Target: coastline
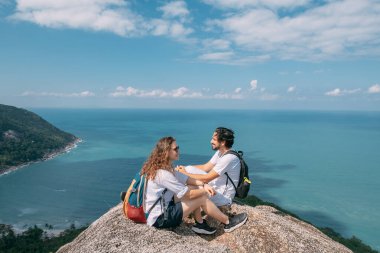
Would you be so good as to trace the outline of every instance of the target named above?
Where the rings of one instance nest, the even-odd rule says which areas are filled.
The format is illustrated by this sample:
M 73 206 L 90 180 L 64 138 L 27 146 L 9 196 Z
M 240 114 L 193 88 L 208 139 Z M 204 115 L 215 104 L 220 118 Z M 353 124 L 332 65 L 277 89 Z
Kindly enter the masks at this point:
M 42 162 L 53 159 L 58 156 L 69 152 L 73 149 L 77 147 L 79 143 L 83 142 L 83 140 L 79 138 L 76 138 L 75 140 L 69 143 L 64 147 L 60 149 L 44 155 L 44 157 L 40 159 L 21 164 L 16 166 L 12 166 L 1 171 L 0 172 L 0 177 L 7 174 L 11 173 L 21 168 L 26 167 L 32 164 Z

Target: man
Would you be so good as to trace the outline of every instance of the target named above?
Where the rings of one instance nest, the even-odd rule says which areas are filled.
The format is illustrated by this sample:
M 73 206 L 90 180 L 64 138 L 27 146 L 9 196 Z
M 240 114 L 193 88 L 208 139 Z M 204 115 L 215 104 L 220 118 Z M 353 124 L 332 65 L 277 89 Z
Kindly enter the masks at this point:
M 181 165 L 178 170 L 184 174 L 195 179 L 200 180 L 207 183 L 215 189 L 216 194 L 210 198 L 217 206 L 230 205 L 236 193 L 235 188 L 225 173 L 230 177 L 236 186 L 238 185 L 240 170 L 240 161 L 238 157 L 232 154 L 226 154 L 232 147 L 234 143 L 234 132 L 228 128 L 218 127 L 214 132 L 211 141 L 211 148 L 216 151 L 210 161 L 205 164 L 185 167 Z

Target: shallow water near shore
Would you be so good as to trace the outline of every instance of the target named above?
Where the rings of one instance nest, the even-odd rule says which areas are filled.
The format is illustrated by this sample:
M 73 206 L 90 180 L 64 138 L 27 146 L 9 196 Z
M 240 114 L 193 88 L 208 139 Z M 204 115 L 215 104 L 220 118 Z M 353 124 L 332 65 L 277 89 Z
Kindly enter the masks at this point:
M 218 125 L 233 128 L 236 133 L 235 148 L 244 151 L 244 156 L 251 170 L 253 185 L 252 193 L 265 200 L 273 202 L 309 221 L 319 226 L 330 226 L 345 236 L 355 235 L 376 249 L 380 250 L 380 198 L 380 158 L 378 151 L 380 144 L 380 112 L 328 112 L 306 111 L 238 111 L 112 110 L 31 109 L 62 130 L 72 133 L 83 140 L 76 148 L 51 160 L 30 165 L 0 177 L 0 223 L 11 224 L 20 229 L 35 224 L 43 225 L 50 224 L 56 229 L 64 229 L 73 223 L 77 226 L 89 224 L 119 202 L 119 192 L 124 189 L 140 167 L 158 139 L 171 134 L 177 139 L 181 155 L 179 164 L 194 164 L 207 162 L 213 153 L 209 143 L 212 132 Z

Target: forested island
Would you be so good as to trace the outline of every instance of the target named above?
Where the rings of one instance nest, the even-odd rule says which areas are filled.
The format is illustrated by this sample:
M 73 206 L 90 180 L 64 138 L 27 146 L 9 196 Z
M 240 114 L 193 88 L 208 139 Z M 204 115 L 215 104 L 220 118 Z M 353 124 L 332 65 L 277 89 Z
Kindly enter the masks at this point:
M 27 110 L 6 105 L 0 104 L 0 175 L 10 170 L 16 169 L 17 167 L 38 161 L 48 159 L 74 146 L 79 140 L 76 136 L 65 132 L 57 128 L 36 114 Z

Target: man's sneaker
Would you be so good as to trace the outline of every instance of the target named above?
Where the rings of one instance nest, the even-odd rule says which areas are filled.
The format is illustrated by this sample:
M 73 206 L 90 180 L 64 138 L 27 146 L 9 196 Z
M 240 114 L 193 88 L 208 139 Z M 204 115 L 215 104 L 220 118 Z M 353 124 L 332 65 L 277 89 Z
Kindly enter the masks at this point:
M 121 201 L 124 201 L 125 195 L 126 197 L 126 192 L 121 192 L 120 195 Z
M 247 213 L 242 213 L 235 215 L 229 219 L 229 224 L 225 225 L 224 227 L 224 231 L 227 232 L 231 232 L 236 229 L 243 225 L 247 220 L 248 218 Z
M 216 228 L 213 228 L 209 226 L 205 220 L 203 220 L 203 223 L 199 223 L 197 222 L 193 225 L 192 230 L 196 233 L 201 234 L 205 234 L 210 235 L 215 233 L 216 232 Z

